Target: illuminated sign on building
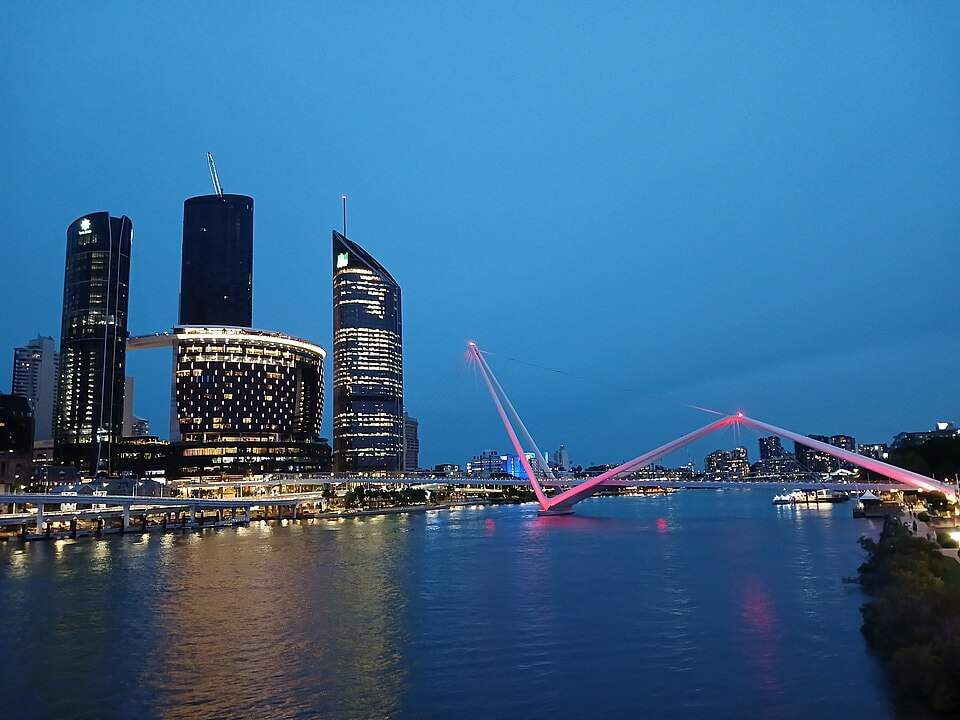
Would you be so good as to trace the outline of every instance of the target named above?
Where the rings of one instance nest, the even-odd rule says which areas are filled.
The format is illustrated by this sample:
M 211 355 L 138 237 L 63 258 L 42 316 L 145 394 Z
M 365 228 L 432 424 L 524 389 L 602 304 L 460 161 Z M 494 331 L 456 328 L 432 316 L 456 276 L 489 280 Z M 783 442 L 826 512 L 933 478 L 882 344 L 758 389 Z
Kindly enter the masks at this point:
M 349 258 L 347 252 L 342 252 L 337 255 L 336 268 L 342 268 L 347 267 L 349 263 Z

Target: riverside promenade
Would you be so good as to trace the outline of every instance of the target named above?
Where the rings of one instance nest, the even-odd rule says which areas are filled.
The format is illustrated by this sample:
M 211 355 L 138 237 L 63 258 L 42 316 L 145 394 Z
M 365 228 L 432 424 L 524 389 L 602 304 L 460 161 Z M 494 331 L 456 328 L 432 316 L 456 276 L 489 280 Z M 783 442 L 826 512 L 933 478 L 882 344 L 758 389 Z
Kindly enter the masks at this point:
M 926 539 L 937 544 L 937 538 L 936 529 L 932 528 L 928 523 L 918 518 L 916 512 L 908 511 L 902 515 L 904 525 L 917 537 Z M 957 548 L 951 548 L 939 547 L 941 554 L 960 563 L 960 550 Z

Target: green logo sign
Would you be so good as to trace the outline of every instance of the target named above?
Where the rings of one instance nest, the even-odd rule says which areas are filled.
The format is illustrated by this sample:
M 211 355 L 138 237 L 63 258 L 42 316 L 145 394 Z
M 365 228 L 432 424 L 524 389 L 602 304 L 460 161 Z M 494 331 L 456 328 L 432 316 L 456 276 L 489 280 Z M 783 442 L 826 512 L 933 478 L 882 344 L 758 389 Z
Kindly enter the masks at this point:
M 347 267 L 349 262 L 348 253 L 346 252 L 337 254 L 336 268 L 342 268 Z

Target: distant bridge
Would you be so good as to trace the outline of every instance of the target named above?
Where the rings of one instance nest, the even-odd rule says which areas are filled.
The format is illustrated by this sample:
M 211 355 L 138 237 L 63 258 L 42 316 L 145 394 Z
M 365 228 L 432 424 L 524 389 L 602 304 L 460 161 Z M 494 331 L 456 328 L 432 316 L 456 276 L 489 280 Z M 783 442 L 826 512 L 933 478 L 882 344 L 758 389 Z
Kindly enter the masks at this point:
M 550 497 L 544 493 L 543 487 L 554 480 L 548 465 L 477 345 L 471 341 L 468 345 L 468 354 L 477 364 L 495 406 L 540 505 L 540 513 L 547 515 L 571 514 L 575 504 L 599 491 L 605 486 L 616 482 L 619 476 L 638 470 L 698 440 L 726 427 L 742 425 L 798 443 L 911 487 L 926 491 L 942 492 L 949 497 L 955 497 L 955 490 L 952 485 L 855 453 L 824 443 L 794 432 L 750 418 L 741 412 L 721 418 L 699 429 L 665 444 L 586 481 Z M 531 447 L 540 465 L 548 475 L 548 480 L 538 479 L 532 469 L 517 435 L 513 421 Z

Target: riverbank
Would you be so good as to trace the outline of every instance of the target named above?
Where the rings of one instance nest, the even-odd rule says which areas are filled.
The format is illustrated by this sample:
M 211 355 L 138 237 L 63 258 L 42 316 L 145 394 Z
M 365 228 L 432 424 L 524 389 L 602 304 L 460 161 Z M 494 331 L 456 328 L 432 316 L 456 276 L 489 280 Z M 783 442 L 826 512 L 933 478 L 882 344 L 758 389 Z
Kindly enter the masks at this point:
M 918 710 L 929 713 L 934 717 L 953 718 L 960 716 L 960 683 L 957 676 L 960 659 L 960 565 L 954 559 L 944 556 L 937 544 L 922 537 L 915 537 L 901 521 L 892 518 L 885 523 L 879 541 L 861 537 L 860 543 L 869 555 L 858 571 L 861 587 L 871 598 L 861 609 L 863 619 L 862 632 L 868 644 L 882 660 L 895 700 L 915 716 Z

